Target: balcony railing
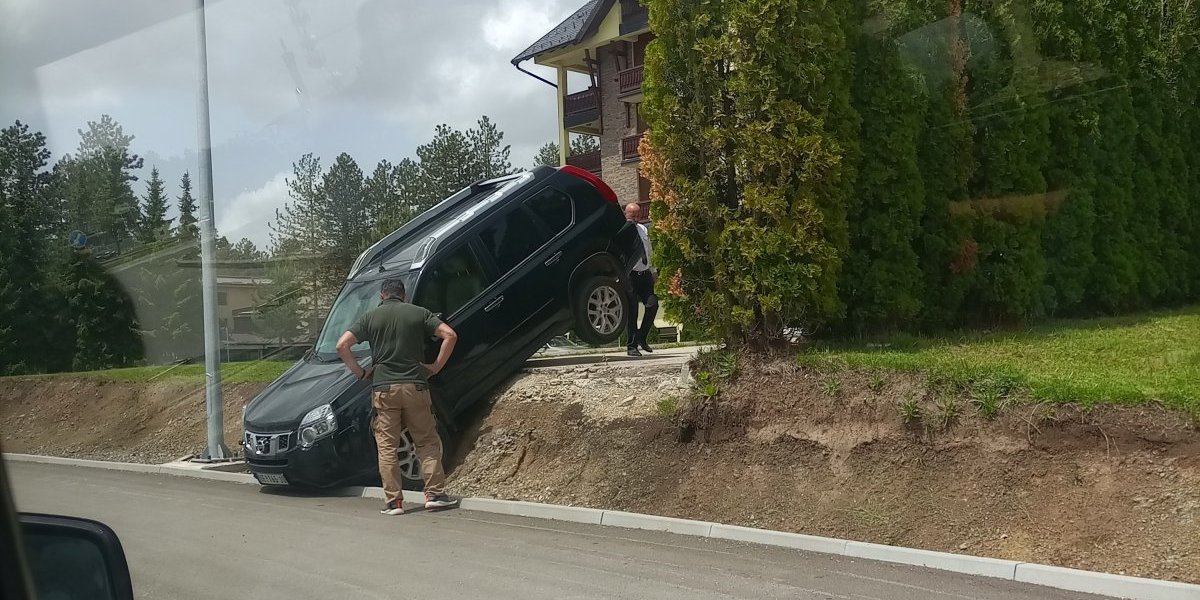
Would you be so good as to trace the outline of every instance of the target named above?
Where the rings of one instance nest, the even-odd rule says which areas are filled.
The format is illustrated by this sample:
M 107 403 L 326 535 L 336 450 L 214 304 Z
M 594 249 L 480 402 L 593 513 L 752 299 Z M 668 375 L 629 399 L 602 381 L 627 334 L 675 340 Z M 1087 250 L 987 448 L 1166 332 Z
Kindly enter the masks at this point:
M 622 139 L 621 146 L 621 160 L 624 161 L 640 160 L 639 145 L 642 138 L 642 134 L 638 134 L 633 136 L 629 136 Z
M 599 150 L 569 156 L 567 159 L 567 164 L 581 168 L 596 174 L 601 173 L 601 156 Z
M 643 65 L 638 65 L 618 72 L 618 90 L 619 96 L 627 96 L 637 94 L 642 91 L 643 73 Z
M 648 223 L 650 219 L 650 202 L 637 201 L 637 205 L 639 210 L 636 219 L 638 223 Z
M 568 95 L 564 97 L 564 115 L 568 117 L 599 110 L 600 102 L 600 96 L 598 88 L 593 87 L 586 90 Z

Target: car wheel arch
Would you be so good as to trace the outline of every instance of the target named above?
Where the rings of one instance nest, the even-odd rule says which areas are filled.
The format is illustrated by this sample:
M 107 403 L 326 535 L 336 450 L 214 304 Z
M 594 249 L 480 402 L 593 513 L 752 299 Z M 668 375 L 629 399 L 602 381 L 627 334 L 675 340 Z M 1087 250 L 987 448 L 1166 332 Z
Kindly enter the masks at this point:
M 581 261 L 574 269 L 569 279 L 567 288 L 565 292 L 568 298 L 572 297 L 578 285 L 590 277 L 597 275 L 606 275 L 614 277 L 624 283 L 624 276 L 619 261 L 609 252 L 601 251 L 593 254 Z

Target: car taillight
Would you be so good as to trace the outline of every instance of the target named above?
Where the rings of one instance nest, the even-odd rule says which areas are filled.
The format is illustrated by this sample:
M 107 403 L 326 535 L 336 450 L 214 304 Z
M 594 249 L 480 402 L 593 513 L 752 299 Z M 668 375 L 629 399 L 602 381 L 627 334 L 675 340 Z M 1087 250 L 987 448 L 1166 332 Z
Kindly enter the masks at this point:
M 586 181 L 596 188 L 604 199 L 615 204 L 619 204 L 618 198 L 614 191 L 602 180 L 590 172 L 581 168 L 571 165 L 567 165 L 558 168 L 561 172 L 570 174 Z

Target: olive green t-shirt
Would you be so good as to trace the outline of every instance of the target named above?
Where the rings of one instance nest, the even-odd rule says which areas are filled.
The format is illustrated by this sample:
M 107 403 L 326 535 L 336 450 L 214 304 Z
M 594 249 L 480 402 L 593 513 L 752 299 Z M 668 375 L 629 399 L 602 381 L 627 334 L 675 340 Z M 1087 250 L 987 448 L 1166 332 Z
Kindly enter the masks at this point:
M 349 330 L 360 341 L 369 341 L 374 366 L 373 387 L 404 383 L 427 384 L 427 373 L 423 366 L 425 343 L 433 334 L 442 321 L 425 308 L 394 299 L 388 299 L 359 318 Z

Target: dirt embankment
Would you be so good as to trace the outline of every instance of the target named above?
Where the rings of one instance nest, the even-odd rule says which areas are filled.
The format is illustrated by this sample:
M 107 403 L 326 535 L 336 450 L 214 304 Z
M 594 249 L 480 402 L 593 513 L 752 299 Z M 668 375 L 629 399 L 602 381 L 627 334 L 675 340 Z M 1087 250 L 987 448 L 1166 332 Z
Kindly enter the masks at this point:
M 513 381 L 460 450 L 463 460 L 452 476 L 455 493 L 617 509 L 1151 577 L 1200 582 L 1200 435 L 1170 412 L 1150 408 L 1104 407 L 1089 411 L 1024 404 L 1005 410 L 994 420 L 980 420 L 967 398 L 958 398 L 958 416 L 941 422 L 947 400 L 917 376 L 819 373 L 779 362 L 745 373 L 724 389 L 716 411 L 688 443 L 680 443 L 679 426 L 665 415 L 664 397 L 681 394 L 678 368 L 639 372 L 626 367 L 589 367 L 531 374 Z M 898 399 L 915 398 L 928 417 L 905 424 L 898 411 Z
M 532 373 L 513 380 L 460 445 L 452 478 L 454 493 L 625 510 L 1200 583 L 1200 435 L 1172 413 L 1152 408 L 1104 407 L 1089 411 L 1024 404 L 1002 411 L 997 420 L 980 420 L 967 398 L 955 398 L 958 416 L 942 423 L 948 398 L 918 377 L 896 374 L 821 373 L 778 362 L 744 373 L 723 389 L 716 408 L 684 444 L 676 420 L 663 415 L 686 393 L 677 367 L 590 366 Z M 126 461 L 163 462 L 200 450 L 205 444 L 203 389 L 194 382 L 108 383 L 87 380 L 9 379 L 0 384 L 0 433 L 5 451 Z M 238 444 L 241 406 L 263 388 L 262 384 L 225 386 L 226 443 Z M 925 421 L 902 422 L 897 404 L 908 397 L 919 403 Z
M 174 380 L 155 383 L 118 383 L 81 379 L 8 379 L 0 384 L 0 438 L 5 452 L 136 462 L 161 463 L 202 451 L 206 444 L 206 417 L 204 388 L 195 382 Z M 227 444 L 233 452 L 239 451 L 242 406 L 264 388 L 266 384 L 235 384 L 224 386 L 224 416 Z

